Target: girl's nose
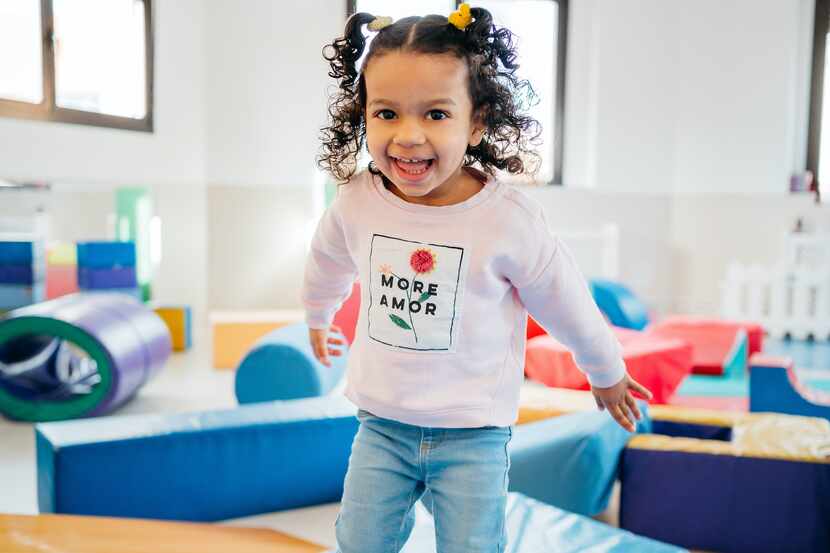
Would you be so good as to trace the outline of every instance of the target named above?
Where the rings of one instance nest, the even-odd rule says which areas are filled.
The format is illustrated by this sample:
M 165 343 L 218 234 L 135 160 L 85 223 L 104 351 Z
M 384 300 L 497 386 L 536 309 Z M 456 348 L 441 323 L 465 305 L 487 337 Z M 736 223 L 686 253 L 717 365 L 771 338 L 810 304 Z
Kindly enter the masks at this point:
M 423 144 L 425 141 L 424 133 L 418 124 L 414 122 L 404 120 L 398 127 L 393 138 L 393 143 L 404 147 Z

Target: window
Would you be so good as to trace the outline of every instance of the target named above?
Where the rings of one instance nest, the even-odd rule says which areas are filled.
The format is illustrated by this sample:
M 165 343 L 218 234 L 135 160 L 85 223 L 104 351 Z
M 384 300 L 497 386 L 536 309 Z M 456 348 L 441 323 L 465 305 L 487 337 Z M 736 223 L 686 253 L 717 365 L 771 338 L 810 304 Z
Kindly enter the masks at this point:
M 479 0 L 471 5 L 484 8 L 492 13 L 495 22 L 510 29 L 517 37 L 520 67 L 518 73 L 519 77 L 530 81 L 539 98 L 539 103 L 531 108 L 530 112 L 542 125 L 540 154 L 542 162 L 537 179 L 547 183 L 562 184 L 562 163 L 564 116 L 565 62 L 567 22 L 567 0 Z M 374 14 L 390 16 L 395 19 L 409 15 L 425 15 L 430 13 L 449 14 L 460 3 L 453 0 L 430 0 L 417 3 L 418 11 L 413 10 L 414 3 L 406 0 L 348 0 L 348 15 L 362 11 Z
M 813 173 L 819 186 L 830 177 L 830 139 L 822 141 L 822 134 L 826 138 L 830 137 L 830 109 L 824 110 L 823 106 L 830 106 L 830 100 L 827 96 L 830 87 L 824 87 L 824 78 L 827 73 L 826 56 L 826 50 L 828 39 L 828 25 L 830 21 L 830 0 L 816 0 L 813 43 L 813 59 L 810 98 L 810 117 L 808 141 L 807 169 Z
M 0 4 L 0 116 L 64 122 L 152 132 L 153 48 L 151 0 L 3 0 Z

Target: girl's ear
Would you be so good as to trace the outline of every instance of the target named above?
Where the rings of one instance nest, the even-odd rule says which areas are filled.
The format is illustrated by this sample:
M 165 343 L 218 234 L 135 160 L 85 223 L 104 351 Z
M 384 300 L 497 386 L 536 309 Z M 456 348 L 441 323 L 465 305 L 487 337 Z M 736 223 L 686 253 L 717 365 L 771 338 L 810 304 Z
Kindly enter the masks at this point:
M 469 143 L 470 146 L 475 147 L 479 145 L 482 140 L 484 132 L 486 131 L 485 119 L 483 111 L 479 111 L 472 117 L 472 128 Z

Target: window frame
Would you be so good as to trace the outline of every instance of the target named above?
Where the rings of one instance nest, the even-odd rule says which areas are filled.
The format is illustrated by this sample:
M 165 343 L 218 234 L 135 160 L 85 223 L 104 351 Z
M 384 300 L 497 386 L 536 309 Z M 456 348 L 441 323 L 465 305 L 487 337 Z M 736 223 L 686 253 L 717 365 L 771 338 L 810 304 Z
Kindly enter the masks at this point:
M 553 142 L 552 152 L 554 156 L 553 179 L 543 184 L 559 186 L 563 186 L 563 155 L 564 149 L 566 65 L 567 51 L 567 37 L 569 14 L 569 0 L 538 0 L 542 1 L 549 1 L 558 4 L 557 41 L 556 47 L 557 59 L 554 88 L 556 95 L 556 101 L 553 107 L 555 124 L 553 131 Z M 357 0 L 346 0 L 346 14 L 347 18 L 355 13 Z M 460 5 L 461 1 L 455 0 L 456 8 Z M 830 0 L 815 0 L 819 2 L 830 2 Z
M 815 7 L 812 68 L 810 90 L 810 99 L 809 122 L 807 157 L 806 169 L 812 172 L 817 185 L 822 184 L 818 182 L 821 140 L 821 130 L 823 107 L 822 102 L 824 90 L 825 64 L 827 35 L 830 25 L 830 0 L 815 0 Z
M 27 102 L 0 98 L 0 117 L 58 122 L 153 133 L 154 49 L 154 30 L 152 0 L 143 0 L 145 21 L 145 87 L 146 109 L 145 118 L 139 119 L 91 112 L 56 106 L 55 64 L 54 55 L 54 28 L 52 0 L 40 0 L 41 8 L 41 29 L 43 100 L 38 104 Z

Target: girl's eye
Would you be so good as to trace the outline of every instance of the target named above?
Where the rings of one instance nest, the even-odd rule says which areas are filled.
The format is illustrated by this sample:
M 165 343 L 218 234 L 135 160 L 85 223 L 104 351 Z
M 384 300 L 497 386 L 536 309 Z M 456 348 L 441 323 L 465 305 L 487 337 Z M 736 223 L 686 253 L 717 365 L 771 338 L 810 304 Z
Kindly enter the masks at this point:
M 446 112 L 439 110 L 430 110 L 428 113 L 428 118 L 436 121 L 445 119 L 449 116 Z
M 395 117 L 395 113 L 391 110 L 387 109 L 382 109 L 384 110 L 380 110 L 376 113 L 376 117 L 377 117 L 383 120 L 390 120 L 394 118 Z

